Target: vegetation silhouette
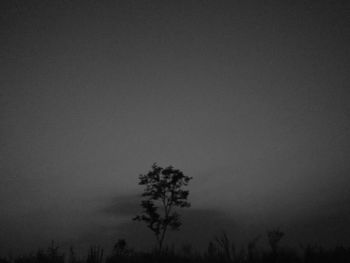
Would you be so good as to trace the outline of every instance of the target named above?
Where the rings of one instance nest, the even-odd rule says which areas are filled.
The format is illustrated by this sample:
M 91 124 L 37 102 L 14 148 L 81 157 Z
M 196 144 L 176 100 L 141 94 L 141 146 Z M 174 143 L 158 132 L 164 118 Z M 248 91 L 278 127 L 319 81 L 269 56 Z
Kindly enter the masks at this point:
M 46 250 L 39 249 L 36 253 L 32 253 L 16 258 L 10 258 L 0 257 L 0 263 L 104 263 L 157 263 L 161 262 L 178 263 L 269 263 L 273 262 L 280 263 L 346 263 L 350 262 L 350 247 L 338 246 L 332 249 L 327 249 L 314 245 L 308 245 L 300 248 L 299 253 L 295 250 L 283 247 L 279 245 L 276 254 L 272 249 L 266 250 L 260 250 L 256 248 L 256 243 L 261 240 L 261 236 L 256 237 L 245 246 L 237 250 L 235 243 L 231 241 L 226 233 L 222 232 L 221 236 L 217 237 L 210 241 L 206 250 L 201 253 L 194 250 L 190 244 L 186 244 L 176 250 L 174 247 L 165 246 L 160 253 L 158 250 L 146 252 L 137 251 L 129 247 L 125 239 L 119 239 L 114 246 L 111 255 L 104 257 L 103 249 L 97 246 L 91 247 L 87 252 L 85 257 L 77 259 L 73 248 L 71 247 L 68 253 L 68 258 L 60 250 L 53 242 Z M 272 232 L 277 233 L 272 230 L 267 232 L 266 240 L 268 243 Z M 279 229 L 278 232 L 283 233 Z
M 102 248 L 98 246 L 93 246 L 95 247 L 90 247 L 88 255 L 86 262 L 87 263 L 102 263 L 103 261 L 103 255 L 104 251 L 103 248 Z
M 145 186 L 142 196 L 141 206 L 144 211 L 133 219 L 145 222 L 155 235 L 157 242 L 157 248 L 152 251 L 142 252 L 130 247 L 125 239 L 119 238 L 114 245 L 110 255 L 105 256 L 103 247 L 95 246 L 89 248 L 85 257 L 77 257 L 73 247 L 69 248 L 67 257 L 53 241 L 46 250 L 40 249 L 36 252 L 14 258 L 12 256 L 6 257 L 0 257 L 0 263 L 118 263 L 158 263 L 162 262 L 173 263 L 277 263 L 350 263 L 350 247 L 338 246 L 332 249 L 314 245 L 301 246 L 299 251 L 281 246 L 281 239 L 287 235 L 277 227 L 266 232 L 265 241 L 271 248 L 267 250 L 259 249 L 257 244 L 263 237 L 258 235 L 239 249 L 230 239 L 224 230 L 220 236 L 214 237 L 209 243 L 206 250 L 201 252 L 195 251 L 191 244 L 177 245 L 177 249 L 173 246 L 164 246 L 163 242 L 168 229 L 179 230 L 181 223 L 180 216 L 174 209 L 191 206 L 188 201 L 189 191 L 183 189 L 192 178 L 184 175 L 181 171 L 170 166 L 163 168 L 154 163 L 151 170 L 146 174 L 139 176 L 139 184 Z
M 279 242 L 280 242 L 284 235 L 284 233 L 277 228 L 278 229 L 274 229 L 267 232 L 268 240 L 270 246 L 272 250 L 272 262 L 276 262 L 277 258 Z
M 161 251 L 163 247 L 163 243 L 168 229 L 175 230 L 179 230 L 181 224 L 180 216 L 175 209 L 179 207 L 183 208 L 191 206 L 187 199 L 189 194 L 189 190 L 183 190 L 183 187 L 188 185 L 189 181 L 193 178 L 183 174 L 183 172 L 170 166 L 163 168 L 154 163 L 151 170 L 148 173 L 139 175 L 140 182 L 138 184 L 146 186 L 142 195 L 145 199 L 141 201 L 141 206 L 143 210 L 142 214 L 135 217 L 134 220 L 140 221 L 144 221 L 149 229 L 154 233 L 157 243 L 158 251 Z

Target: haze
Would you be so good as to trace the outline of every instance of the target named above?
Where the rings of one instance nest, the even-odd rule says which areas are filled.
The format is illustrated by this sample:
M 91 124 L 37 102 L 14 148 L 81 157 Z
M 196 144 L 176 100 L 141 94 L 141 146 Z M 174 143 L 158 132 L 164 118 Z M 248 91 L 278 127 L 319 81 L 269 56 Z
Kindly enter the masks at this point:
M 1 104 L 0 253 L 6 254 L 11 250 L 27 251 L 46 245 L 53 239 L 64 245 L 102 244 L 111 246 L 119 237 L 127 237 L 131 244 L 140 247 L 149 245 L 153 237 L 136 231 L 130 220 L 138 210 L 138 195 L 143 190 L 138 185 L 138 174 L 147 172 L 155 161 L 162 166 L 172 165 L 194 178 L 189 187 L 192 206 L 184 215 L 184 229 L 173 236 L 174 243 L 184 239 L 195 244 L 206 241 L 224 229 L 239 242 L 253 238 L 271 228 L 280 227 L 286 232 L 285 243 L 314 242 L 324 245 L 350 244 L 350 179 L 349 32 L 349 4 L 343 1 L 242 1 L 2 1 L 0 10 Z M 148 231 L 139 224 L 137 229 Z

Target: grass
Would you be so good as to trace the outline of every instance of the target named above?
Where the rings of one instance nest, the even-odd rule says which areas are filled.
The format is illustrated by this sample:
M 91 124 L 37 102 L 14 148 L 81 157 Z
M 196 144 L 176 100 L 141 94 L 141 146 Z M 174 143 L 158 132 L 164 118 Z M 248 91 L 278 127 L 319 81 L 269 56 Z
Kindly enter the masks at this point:
M 265 250 L 259 250 L 256 245 L 260 238 L 259 236 L 240 249 L 237 249 L 224 232 L 208 244 L 207 250 L 201 253 L 194 250 L 191 245 L 183 245 L 180 249 L 176 250 L 174 248 L 166 247 L 161 251 L 154 250 L 146 252 L 137 251 L 129 247 L 124 239 L 119 239 L 115 245 L 111 254 L 106 256 L 103 249 L 97 246 L 91 247 L 87 252 L 85 257 L 77 258 L 74 250 L 72 246 L 66 256 L 53 242 L 46 250 L 38 250 L 37 252 L 15 258 L 0 258 L 0 263 L 162 263 L 226 263 L 327 263 L 350 263 L 350 247 L 339 246 L 331 249 L 326 249 L 322 247 L 309 245 L 301 248 L 298 254 L 295 250 L 285 248 L 280 246 L 279 242 L 284 235 L 280 230 L 276 229 L 267 232 L 267 236 L 270 244 L 270 248 Z

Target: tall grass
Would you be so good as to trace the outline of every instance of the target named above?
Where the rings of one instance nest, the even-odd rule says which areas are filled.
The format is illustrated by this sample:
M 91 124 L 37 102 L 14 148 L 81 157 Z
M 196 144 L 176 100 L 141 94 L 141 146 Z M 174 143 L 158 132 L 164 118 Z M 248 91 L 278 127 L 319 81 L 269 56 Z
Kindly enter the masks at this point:
M 165 247 L 161 252 L 157 249 L 146 252 L 141 252 L 130 248 L 124 239 L 119 239 L 114 246 L 111 254 L 107 256 L 104 255 L 104 251 L 101 247 L 95 246 L 90 248 L 87 252 L 85 257 L 77 259 L 73 246 L 70 248 L 67 257 L 54 242 L 45 250 L 39 249 L 37 252 L 15 258 L 0 257 L 0 263 L 103 263 L 183 263 L 269 263 L 350 263 L 350 247 L 339 246 L 331 249 L 326 249 L 320 246 L 310 245 L 301 248 L 301 253 L 297 253 L 295 250 L 282 247 L 279 242 L 285 234 L 278 230 L 273 230 L 267 232 L 267 237 L 270 245 L 270 249 L 264 250 L 257 248 L 257 244 L 262 236 L 258 236 L 252 240 L 245 246 L 238 250 L 235 245 L 224 232 L 219 236 L 210 241 L 205 251 L 201 253 L 195 251 L 190 244 L 183 245 L 177 250 L 173 247 Z

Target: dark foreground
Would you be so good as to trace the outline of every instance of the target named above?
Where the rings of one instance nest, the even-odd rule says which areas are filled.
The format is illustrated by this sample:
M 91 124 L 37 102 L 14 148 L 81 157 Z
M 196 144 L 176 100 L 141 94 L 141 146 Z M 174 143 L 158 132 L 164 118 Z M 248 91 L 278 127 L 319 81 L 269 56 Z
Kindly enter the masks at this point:
M 74 249 L 71 247 L 69 252 L 65 254 L 61 252 L 59 248 L 52 243 L 48 249 L 44 250 L 38 250 L 37 252 L 15 258 L 7 257 L 0 258 L 0 263 L 124 263 L 144 263 L 158 263 L 163 262 L 176 263 L 180 262 L 191 263 L 201 262 L 206 263 L 224 262 L 231 263 L 306 263 L 321 263 L 325 262 L 334 263 L 350 263 L 350 247 L 339 246 L 332 249 L 327 249 L 317 246 L 311 246 L 301 247 L 298 251 L 281 247 L 272 247 L 265 251 L 256 248 L 254 242 L 249 243 L 245 248 L 238 250 L 225 238 L 221 238 L 209 243 L 207 250 L 203 253 L 199 253 L 193 250 L 191 246 L 187 245 L 178 250 L 166 248 L 161 251 L 157 250 L 146 252 L 137 252 L 127 246 L 125 240 L 121 239 L 114 245 L 113 252 L 109 255 L 104 255 L 104 250 L 99 247 L 91 247 L 85 256 L 81 257 L 76 256 Z

